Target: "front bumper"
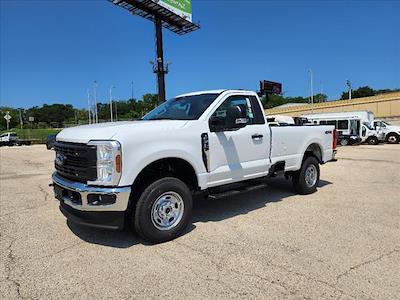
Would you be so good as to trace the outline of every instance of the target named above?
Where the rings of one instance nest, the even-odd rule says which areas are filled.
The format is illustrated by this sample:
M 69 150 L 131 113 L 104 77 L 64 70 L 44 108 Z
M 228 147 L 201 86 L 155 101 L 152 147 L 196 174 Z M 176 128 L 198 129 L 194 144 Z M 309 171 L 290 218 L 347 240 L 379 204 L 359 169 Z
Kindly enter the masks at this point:
M 60 209 L 67 218 L 73 222 L 89 226 L 114 229 L 119 229 L 123 228 L 125 213 L 128 207 L 129 200 L 131 191 L 131 187 L 97 187 L 89 186 L 83 183 L 74 182 L 61 177 L 55 173 L 52 176 L 55 196 L 60 202 Z M 102 199 L 107 197 L 108 201 L 104 203 L 101 202 Z M 97 201 L 92 200 L 97 199 Z

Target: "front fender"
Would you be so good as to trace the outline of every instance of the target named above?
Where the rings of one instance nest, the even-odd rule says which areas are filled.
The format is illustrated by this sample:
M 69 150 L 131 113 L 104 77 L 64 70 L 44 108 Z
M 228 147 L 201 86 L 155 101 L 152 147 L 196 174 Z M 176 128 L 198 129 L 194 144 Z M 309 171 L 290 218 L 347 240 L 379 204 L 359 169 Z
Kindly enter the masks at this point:
M 139 173 L 146 167 L 157 160 L 169 158 L 176 158 L 184 160 L 192 166 L 196 174 L 200 186 L 202 182 L 201 174 L 206 172 L 204 165 L 201 159 L 201 151 L 200 146 L 196 149 L 188 143 L 182 143 L 174 141 L 175 142 L 148 142 L 142 145 L 136 145 L 136 147 L 126 147 L 122 146 L 123 156 L 123 163 L 121 180 L 119 185 L 124 186 L 132 185 Z

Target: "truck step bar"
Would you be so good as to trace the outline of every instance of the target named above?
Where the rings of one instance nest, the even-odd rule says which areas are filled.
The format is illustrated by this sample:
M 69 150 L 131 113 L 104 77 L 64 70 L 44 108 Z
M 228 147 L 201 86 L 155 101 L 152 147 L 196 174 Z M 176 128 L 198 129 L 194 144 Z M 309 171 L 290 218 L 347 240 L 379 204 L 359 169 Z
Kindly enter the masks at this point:
M 209 194 L 208 197 L 210 199 L 219 199 L 231 196 L 237 195 L 251 191 L 261 189 L 267 187 L 267 183 L 260 183 L 256 185 L 245 185 L 231 190 L 227 190 L 219 192 Z

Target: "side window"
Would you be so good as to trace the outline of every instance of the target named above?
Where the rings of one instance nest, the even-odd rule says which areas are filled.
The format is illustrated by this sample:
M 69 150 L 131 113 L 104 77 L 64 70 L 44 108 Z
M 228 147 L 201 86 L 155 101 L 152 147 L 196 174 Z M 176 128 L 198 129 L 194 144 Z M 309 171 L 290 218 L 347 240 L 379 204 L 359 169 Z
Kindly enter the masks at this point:
M 337 124 L 335 123 L 338 123 L 334 120 L 329 120 L 325 123 L 327 123 L 327 125 L 332 125 L 336 127 L 334 128 L 337 128 Z
M 247 125 L 255 124 L 255 114 L 254 114 L 250 100 L 250 97 L 246 96 L 231 96 L 226 99 L 218 108 L 214 113 L 213 116 L 214 116 L 218 117 L 226 122 L 226 113 L 229 107 L 234 106 L 238 106 L 242 109 L 246 111 L 247 123 Z
M 367 130 L 365 126 L 362 126 L 362 136 L 365 137 L 366 136 L 366 132 Z
M 255 96 L 250 96 L 251 106 L 253 107 L 254 119 L 254 124 L 265 124 L 265 119 L 264 114 L 260 106 L 259 102 Z
M 348 123 L 348 121 L 346 120 L 339 120 L 338 123 L 338 129 L 341 130 L 345 130 L 349 128 Z

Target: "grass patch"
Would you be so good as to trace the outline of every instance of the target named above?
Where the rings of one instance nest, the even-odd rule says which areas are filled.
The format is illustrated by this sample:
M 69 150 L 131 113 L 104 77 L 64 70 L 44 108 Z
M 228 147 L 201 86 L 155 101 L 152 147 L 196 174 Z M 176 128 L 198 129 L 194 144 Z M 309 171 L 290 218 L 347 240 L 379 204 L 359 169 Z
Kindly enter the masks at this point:
M 11 129 L 10 132 L 15 132 L 18 136 L 18 138 L 22 139 L 26 139 L 33 140 L 36 142 L 41 143 L 45 143 L 48 135 L 60 133 L 61 129 L 18 129 L 14 128 L 16 129 Z M 0 132 L 0 134 L 7 132 L 8 131 L 4 130 Z

